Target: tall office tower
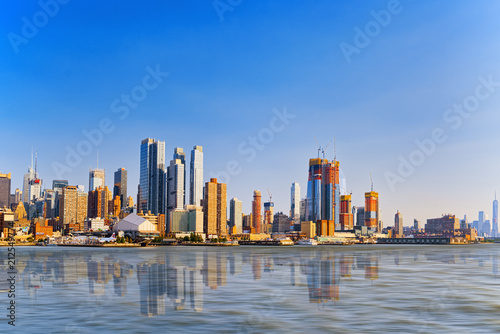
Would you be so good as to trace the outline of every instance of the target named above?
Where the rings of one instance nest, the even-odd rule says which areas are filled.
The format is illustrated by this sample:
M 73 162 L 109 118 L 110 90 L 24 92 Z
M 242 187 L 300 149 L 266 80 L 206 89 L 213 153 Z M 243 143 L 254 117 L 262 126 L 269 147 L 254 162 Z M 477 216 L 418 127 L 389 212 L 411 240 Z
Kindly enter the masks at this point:
M 33 170 L 33 154 L 32 157 L 31 165 L 28 169 L 28 173 L 24 174 L 23 191 L 23 202 L 27 203 L 35 201 L 41 197 L 42 193 L 42 185 L 43 181 L 39 177 L 37 171 L 37 156 L 35 152 L 35 167 Z
M 261 233 L 261 225 L 262 221 L 261 208 L 262 207 L 261 200 L 261 193 L 259 190 L 255 190 L 254 192 L 252 206 L 252 227 L 254 231 L 254 233 Z
M 7 207 L 9 207 L 10 203 L 11 180 L 11 173 L 5 174 L 0 173 L 0 208 Z
M 19 203 L 22 202 L 22 191 L 19 190 L 19 188 L 16 188 L 15 193 L 15 203 Z
M 242 221 L 242 201 L 241 201 L 236 198 L 232 198 L 230 201 L 230 219 L 229 223 L 230 231 L 231 234 L 241 234 L 243 226 Z
M 43 207 L 41 211 L 40 210 L 40 214 L 43 213 L 43 217 L 46 218 L 56 218 L 55 214 L 56 198 L 57 193 L 51 189 L 45 189 L 43 192 Z
M 227 236 L 227 230 L 226 226 L 227 222 L 227 185 L 223 183 L 218 183 L 216 178 L 211 178 L 205 185 L 204 202 L 203 200 L 204 208 L 204 233 L 206 233 L 207 237 L 218 235 L 219 236 Z
M 52 185 L 52 190 L 54 191 L 55 195 L 55 204 L 54 213 L 55 217 L 59 217 L 60 215 L 60 199 L 62 195 L 62 191 L 64 187 L 68 186 L 68 180 L 53 180 Z
M 114 199 L 117 195 L 118 196 L 120 197 L 120 201 L 123 207 L 127 206 L 126 205 L 127 195 L 127 172 L 128 171 L 123 168 L 119 168 L 114 174 L 114 178 L 113 197 Z
M 90 169 L 89 174 L 89 191 L 93 191 L 99 187 L 104 187 L 105 185 L 105 170 L 96 168 L 97 169 Z
M 377 192 L 372 191 L 365 193 L 365 206 L 364 210 L 365 216 L 364 220 L 367 227 L 378 230 L 379 214 L 379 200 Z
M 306 215 L 307 199 L 305 198 L 300 200 L 300 222 L 306 221 Z
M 261 230 L 261 232 L 266 233 L 270 233 L 272 230 L 272 226 L 274 222 L 274 203 L 272 202 L 264 202 L 264 209 L 263 224 Z
M 53 180 L 52 185 L 52 190 L 54 190 L 54 192 L 59 192 L 57 193 L 62 194 L 62 189 L 65 187 L 69 185 L 68 182 L 68 180 Z
M 157 141 L 151 138 L 147 138 L 141 142 L 140 163 L 140 194 L 138 194 L 138 198 L 140 198 L 140 203 L 137 203 L 137 210 L 145 212 L 151 211 L 152 214 L 156 215 L 160 213 L 164 214 L 166 207 L 166 190 L 165 155 L 165 141 Z
M 174 159 L 170 161 L 170 165 L 167 170 L 167 209 L 168 217 L 170 212 L 176 209 L 184 209 L 185 201 L 185 165 L 181 159 L 175 159 L 176 154 L 174 154 Z
M 479 211 L 478 224 L 478 235 L 482 236 L 483 234 L 483 226 L 486 219 L 487 219 L 485 214 L 484 211 Z
M 183 193 L 183 203 L 187 204 L 186 197 L 187 193 L 186 188 L 186 174 L 187 176 L 186 167 L 186 157 L 184 151 L 183 153 L 183 148 L 176 147 L 174 150 L 173 160 L 180 160 L 182 165 L 183 165 L 184 170 L 183 171 L 183 179 L 182 183 Z
M 264 205 L 264 212 L 269 212 L 271 217 L 268 219 L 269 221 L 265 223 L 269 224 L 273 224 L 274 220 L 274 202 L 264 202 L 263 207 Z
M 327 220 L 334 220 L 336 229 L 340 229 L 340 201 L 339 168 L 339 162 L 335 160 L 330 162 L 327 159 L 309 159 L 309 169 L 306 214 L 306 219 L 310 221 Z
M 340 229 L 343 230 L 352 230 L 353 228 L 353 215 L 351 207 L 351 195 L 341 195 L 340 204 L 340 218 L 339 216 L 340 224 Z
M 88 193 L 87 210 L 87 218 L 107 218 L 110 213 L 109 207 L 112 200 L 112 194 L 106 185 L 105 187 L 100 187 Z
M 492 237 L 497 237 L 499 236 L 498 231 L 498 202 L 496 198 L 496 191 L 495 194 L 495 198 L 493 202 L 492 222 Z
M 419 231 L 421 229 L 420 222 L 416 219 L 414 219 L 414 229 L 415 231 Z
M 398 210 L 396 214 L 395 214 L 394 233 L 397 236 L 403 236 L 403 219 L 402 215 Z
M 195 146 L 191 152 L 190 171 L 190 204 L 200 206 L 203 198 L 203 150 L 202 146 Z
M 63 226 L 70 224 L 80 224 L 80 229 L 84 229 L 83 228 L 84 221 L 87 215 L 87 194 L 78 190 L 77 186 L 66 186 L 62 191 L 62 195 L 60 201 L 60 221 Z
M 299 224 L 301 220 L 301 210 L 300 212 L 301 207 L 300 192 L 300 187 L 299 183 L 293 182 L 291 188 L 291 205 L 290 216 L 291 218 L 294 222 L 294 224 Z

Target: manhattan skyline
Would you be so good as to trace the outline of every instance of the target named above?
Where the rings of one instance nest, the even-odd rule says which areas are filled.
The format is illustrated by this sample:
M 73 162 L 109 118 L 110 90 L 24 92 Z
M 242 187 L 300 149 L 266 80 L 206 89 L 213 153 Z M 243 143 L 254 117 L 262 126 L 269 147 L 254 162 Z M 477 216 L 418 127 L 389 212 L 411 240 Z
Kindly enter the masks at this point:
M 370 190 L 370 173 L 379 196 L 383 226 L 392 225 L 397 209 L 404 215 L 404 226 L 448 213 L 475 220 L 480 210 L 492 215 L 491 206 L 500 178 L 496 167 L 500 162 L 496 154 L 500 138 L 495 128 L 499 125 L 500 88 L 498 19 L 495 14 L 500 5 L 494 1 L 478 4 L 461 1 L 453 9 L 443 3 L 401 1 L 385 27 L 381 24 L 366 46 L 356 46 L 356 37 L 391 1 L 336 3 L 321 1 L 311 4 L 253 3 L 244 1 L 221 16 L 211 2 L 157 4 L 125 2 L 119 7 L 95 2 L 60 4 L 57 12 L 26 42 L 14 47 L 8 33 L 22 34 L 24 16 L 29 22 L 41 8 L 38 4 L 10 3 L 2 14 L 0 79 L 4 87 L 0 93 L 1 127 L 0 172 L 12 174 L 11 192 L 19 188 L 30 163 L 32 146 L 38 151 L 38 174 L 48 189 L 54 179 L 68 179 L 70 185 L 88 185 L 89 168 L 97 168 L 96 156 L 99 149 L 99 169 L 106 169 L 106 185 L 112 190 L 113 172 L 122 167 L 128 171 L 128 193 L 135 201 L 139 182 L 140 141 L 148 137 L 165 142 L 165 163 L 171 161 L 175 146 L 182 148 L 187 155 L 196 144 L 204 148 L 203 182 L 220 175 L 235 160 L 241 170 L 227 182 L 227 199 L 236 197 L 243 202 L 243 212 L 250 213 L 253 190 L 260 190 L 267 202 L 267 187 L 272 193 L 276 211 L 290 211 L 290 185 L 296 181 L 301 187 L 301 199 L 306 195 L 308 160 L 318 156 L 316 140 L 323 147 L 335 139 L 325 153 L 327 160 L 337 157 L 355 206 L 364 206 L 364 193 Z M 72 170 L 58 175 L 53 163 L 65 163 L 68 146 L 73 149 L 86 138 L 83 132 L 98 129 L 101 120 L 110 119 L 111 129 Z M 405 161 L 431 137 L 435 129 L 443 129 L 414 170 L 391 188 L 386 172 L 397 174 L 401 156 Z M 140 94 L 138 87 L 146 87 L 147 97 L 127 103 L 123 96 Z M 356 47 L 359 52 L 346 57 L 342 42 Z M 286 112 L 294 117 L 273 124 L 276 114 Z M 475 109 L 471 97 L 478 94 L 484 97 Z M 471 111 L 456 109 L 453 105 L 469 103 Z

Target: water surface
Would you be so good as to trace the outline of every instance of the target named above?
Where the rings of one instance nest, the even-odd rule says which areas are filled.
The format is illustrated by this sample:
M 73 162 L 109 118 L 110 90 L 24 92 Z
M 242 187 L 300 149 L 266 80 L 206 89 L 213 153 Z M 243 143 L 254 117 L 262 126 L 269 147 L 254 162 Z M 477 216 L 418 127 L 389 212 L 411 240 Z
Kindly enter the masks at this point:
M 195 247 L 119 248 L 27 247 L 17 247 L 18 279 L 16 283 L 16 328 L 8 326 L 5 318 L 8 301 L 5 269 L 0 274 L 0 306 L 3 311 L 0 332 L 6 330 L 25 333 L 84 333 L 121 331 L 134 333 L 175 332 L 280 333 L 321 333 L 326 332 L 359 333 L 379 332 L 440 333 L 461 332 L 488 333 L 500 331 L 500 294 L 498 270 L 499 245 L 430 246 L 426 245 L 360 245 L 356 246 L 232 247 Z M 7 263 L 7 250 L 3 247 L 4 260 L 0 259 L 4 269 Z

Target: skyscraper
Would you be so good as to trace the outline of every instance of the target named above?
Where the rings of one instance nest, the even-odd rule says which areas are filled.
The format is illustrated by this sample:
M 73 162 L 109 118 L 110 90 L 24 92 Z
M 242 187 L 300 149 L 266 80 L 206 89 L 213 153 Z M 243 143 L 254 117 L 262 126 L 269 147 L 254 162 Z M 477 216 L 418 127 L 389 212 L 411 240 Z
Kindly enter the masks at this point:
M 87 194 L 78 190 L 77 186 L 68 186 L 63 189 L 61 198 L 60 203 L 60 220 L 61 224 L 65 227 L 69 224 L 79 224 L 81 229 L 83 229 L 83 224 L 85 219 L 87 215 Z
M 396 214 L 395 215 L 394 234 L 399 237 L 403 236 L 403 219 L 402 215 L 398 210 Z
M 318 158 L 309 160 L 309 168 L 306 215 L 306 219 L 310 221 L 327 220 L 331 220 L 335 221 L 335 229 L 340 229 L 340 212 L 339 208 L 340 204 L 339 162 L 335 160 L 330 162 L 328 160 Z
M 121 205 L 122 207 L 126 207 L 127 195 L 127 172 L 128 171 L 123 168 L 119 168 L 114 174 L 114 178 L 113 197 L 114 199 L 117 195 L 118 196 L 120 197 Z
M 95 190 L 100 187 L 104 187 L 105 185 L 105 170 L 96 168 L 94 169 L 90 169 L 89 174 L 89 192 Z
M 351 195 L 341 195 L 340 206 L 340 220 L 341 230 L 349 230 L 353 229 L 353 215 L 351 205 Z
M 182 201 L 184 204 L 187 204 L 186 199 L 186 174 L 187 176 L 186 167 L 186 157 L 184 151 L 183 153 L 183 148 L 176 147 L 174 150 L 173 160 L 180 160 L 181 163 L 183 167 L 183 178 L 182 183 L 183 197 L 184 197 Z
M 261 193 L 259 190 L 255 190 L 254 193 L 252 205 L 252 228 L 254 229 L 254 233 L 261 233 L 261 229 L 262 217 L 261 212 L 262 206 L 261 197 Z
M 241 234 L 242 232 L 242 201 L 241 201 L 236 198 L 232 198 L 230 201 L 230 218 L 229 227 L 231 228 L 230 232 L 232 233 Z
M 53 180 L 52 185 L 52 189 L 54 192 L 55 201 L 54 206 L 54 216 L 59 218 L 60 214 L 60 200 L 62 195 L 62 191 L 64 187 L 68 186 L 68 180 Z
M 107 218 L 111 210 L 109 210 L 110 202 L 112 199 L 112 194 L 106 185 L 104 188 L 100 187 L 88 193 L 87 218 Z
M 487 218 L 484 212 L 485 211 L 479 211 L 478 218 L 478 235 L 482 236 L 483 234 L 483 225 L 485 221 Z
M 364 212 L 365 216 L 364 220 L 367 227 L 378 230 L 379 214 L 379 200 L 378 193 L 373 191 L 365 193 L 365 205 Z
M 202 146 L 195 146 L 191 152 L 190 171 L 190 199 L 189 204 L 200 206 L 203 198 L 203 150 Z
M 7 207 L 9 207 L 10 203 L 11 180 L 11 173 L 5 174 L 0 173 L 0 208 Z
M 216 178 L 211 178 L 210 181 L 205 184 L 204 205 L 204 233 L 206 233 L 207 237 L 214 236 L 227 236 L 227 231 L 226 225 L 227 223 L 227 185 L 223 183 L 218 183 Z
M 290 216 L 292 220 L 293 220 L 295 224 L 299 224 L 300 222 L 300 218 L 301 214 L 300 209 L 301 205 L 300 204 L 300 187 L 299 183 L 293 182 L 291 188 L 291 205 Z
M 167 170 L 167 212 L 177 209 L 184 209 L 185 201 L 185 157 L 183 152 L 181 148 L 175 148 L 173 160 L 171 160 Z
M 165 161 L 165 141 L 157 141 L 151 138 L 147 138 L 141 142 L 140 159 L 140 181 L 138 197 L 140 201 L 137 205 L 138 211 L 142 211 L 146 212 L 151 211 L 152 214 L 165 213 L 166 203 L 166 188 Z
M 496 198 L 496 191 L 495 194 L 495 198 L 493 202 L 492 222 L 492 237 L 498 237 L 498 202 Z

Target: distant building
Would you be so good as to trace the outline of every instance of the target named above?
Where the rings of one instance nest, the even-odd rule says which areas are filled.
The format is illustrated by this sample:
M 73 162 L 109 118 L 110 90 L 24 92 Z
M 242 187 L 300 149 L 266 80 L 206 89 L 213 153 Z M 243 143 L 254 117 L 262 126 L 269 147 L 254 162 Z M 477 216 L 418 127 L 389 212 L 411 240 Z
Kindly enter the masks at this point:
M 416 219 L 414 219 L 414 229 L 415 231 L 419 231 L 421 229 L 420 222 Z
M 340 229 L 343 230 L 349 230 L 353 229 L 353 215 L 351 207 L 351 195 L 341 195 L 340 202 Z
M 449 235 L 453 235 L 455 231 L 460 229 L 459 219 L 454 216 L 456 215 L 445 215 L 440 218 L 428 219 L 425 228 L 425 232 L 428 234 L 445 235 L 443 234 Z
M 203 222 L 204 218 L 203 214 L 202 207 L 193 205 L 186 205 L 185 209 L 175 209 L 170 212 L 170 216 L 167 229 L 167 233 L 189 232 L 198 233 L 203 233 Z
M 150 211 L 154 214 L 165 213 L 166 207 L 166 188 L 165 157 L 165 141 L 156 141 L 156 139 L 148 138 L 141 141 L 140 156 L 140 181 L 138 195 L 137 212 L 141 211 L 146 212 Z
M 135 214 L 131 214 L 126 217 L 113 226 L 113 231 L 130 231 L 142 233 L 153 233 L 158 232 L 156 226 L 148 220 L 143 217 L 138 216 Z
M 261 193 L 259 190 L 255 190 L 254 192 L 252 204 L 252 226 L 253 233 L 261 233 L 261 227 L 262 221 L 261 210 L 262 206 L 261 201 Z
M 301 233 L 305 233 L 306 234 L 306 238 L 309 239 L 314 238 L 316 235 L 316 223 L 309 221 L 302 221 L 301 224 Z
M 119 196 L 122 206 L 124 209 L 127 205 L 127 172 L 128 171 L 123 168 L 119 168 L 114 174 L 113 199 L 117 196 Z
M 498 224 L 498 202 L 496 198 L 496 191 L 495 193 L 495 198 L 493 202 L 492 221 L 492 237 L 499 237 Z
M 292 220 L 293 220 L 295 224 L 299 224 L 301 220 L 301 208 L 300 191 L 300 187 L 299 183 L 293 182 L 291 188 L 291 203 L 290 216 Z
M 379 196 L 377 192 L 372 191 L 365 193 L 365 208 L 364 206 L 365 220 L 364 218 L 365 223 L 364 225 L 370 228 L 374 229 L 378 229 L 379 215 Z
M 183 210 L 185 203 L 185 173 L 186 169 L 185 162 L 185 155 L 182 148 L 175 148 L 174 155 L 174 159 L 170 161 L 170 165 L 167 169 L 167 212 L 169 213 L 174 210 Z
M 64 187 L 68 186 L 68 180 L 53 180 L 52 185 L 52 190 L 54 191 L 55 195 L 55 199 L 54 216 L 59 218 L 60 214 L 60 199 L 62 195 L 62 191 Z
M 6 207 L 10 207 L 10 203 L 11 181 L 11 173 L 5 174 L 1 174 L 0 172 L 0 208 Z
M 309 169 L 307 195 L 306 218 L 307 221 L 330 220 L 335 220 L 336 229 L 340 229 L 340 184 L 339 162 L 335 160 L 330 162 L 326 159 L 309 159 Z
M 250 231 L 253 223 L 253 216 L 251 213 L 247 215 L 242 215 L 243 230 L 248 231 Z
M 230 201 L 230 218 L 229 222 L 230 232 L 232 234 L 241 234 L 243 230 L 242 213 L 242 201 L 241 201 L 236 198 L 232 198 Z
M 190 204 L 200 206 L 203 198 L 203 150 L 202 146 L 194 146 L 191 152 L 190 171 Z
M 359 206 L 357 207 L 353 207 L 353 214 L 356 218 L 356 226 L 365 226 L 365 214 L 364 207 L 359 207 Z
M 290 218 L 286 215 L 281 212 L 277 212 L 274 216 L 272 228 L 272 232 L 275 233 L 284 233 L 290 231 Z
M 210 181 L 205 184 L 204 202 L 204 232 L 208 237 L 217 235 L 218 236 L 227 236 L 227 185 L 223 183 L 218 183 L 216 178 L 211 178 Z
M 89 172 L 89 192 L 95 190 L 100 187 L 103 188 L 105 185 L 105 170 L 96 168 L 97 169 L 91 169 Z
M 261 228 L 261 231 L 265 233 L 269 233 L 272 228 L 272 227 L 274 220 L 274 203 L 272 202 L 264 202 L 264 215 L 263 224 Z
M 403 219 L 402 215 L 398 210 L 396 214 L 395 213 L 394 232 L 395 236 L 400 237 L 401 237 L 404 235 L 403 224 Z
M 105 187 L 99 187 L 92 191 L 88 192 L 88 206 L 87 204 L 88 209 L 87 218 L 108 218 L 111 210 L 109 210 L 110 203 L 112 200 L 112 194 L 108 187 L 104 186 Z
M 60 201 L 60 223 L 66 228 L 67 225 L 72 224 L 72 225 L 77 224 L 81 231 L 84 227 L 84 222 L 87 217 L 87 194 L 83 192 L 80 192 L 76 186 L 68 186 L 63 189 L 62 194 Z

